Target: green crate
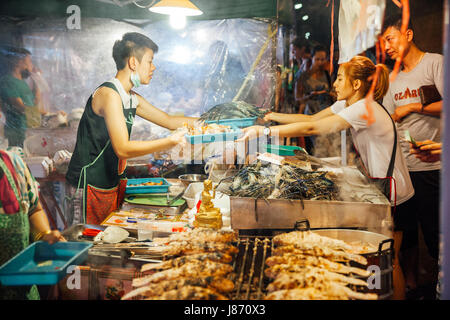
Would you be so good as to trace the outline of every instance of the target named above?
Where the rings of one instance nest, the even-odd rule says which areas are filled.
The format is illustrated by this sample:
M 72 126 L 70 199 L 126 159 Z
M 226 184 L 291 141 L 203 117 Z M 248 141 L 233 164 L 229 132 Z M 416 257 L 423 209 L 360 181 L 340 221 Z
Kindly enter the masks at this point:
M 294 150 L 299 150 L 305 153 L 307 153 L 304 149 L 298 146 L 296 146 L 274 145 L 270 144 L 269 145 L 265 145 L 264 148 L 266 152 L 271 153 L 282 156 L 293 156 L 295 155 Z

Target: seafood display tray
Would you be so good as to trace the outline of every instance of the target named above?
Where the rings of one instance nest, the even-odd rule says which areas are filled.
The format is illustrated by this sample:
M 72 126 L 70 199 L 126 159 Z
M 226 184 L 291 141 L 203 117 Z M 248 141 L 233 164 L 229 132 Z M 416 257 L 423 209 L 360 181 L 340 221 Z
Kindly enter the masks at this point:
M 137 179 L 128 179 L 125 194 L 138 194 L 159 193 L 167 193 L 169 188 L 171 185 L 166 179 L 162 178 L 141 178 Z M 130 186 L 130 185 L 147 183 L 148 182 L 160 183 L 162 180 L 162 185 L 146 186 Z
M 204 122 L 207 124 L 216 124 L 238 128 L 242 128 L 254 125 L 257 119 L 257 117 L 251 117 L 247 118 L 228 119 L 214 120 L 210 120 Z
M 225 132 L 214 134 L 192 135 L 185 135 L 187 140 L 191 144 L 195 144 L 208 143 L 217 142 L 232 141 L 236 140 L 243 135 L 242 131 L 238 129 L 230 132 Z
M 386 204 L 376 204 L 365 202 L 352 202 L 316 200 L 260 199 L 236 197 L 230 197 L 231 228 L 235 230 L 264 229 L 292 229 L 298 221 L 308 219 L 312 229 L 323 228 L 351 228 L 364 230 L 382 234 L 388 237 L 393 237 L 393 221 L 392 221 L 390 204 L 386 201 Z

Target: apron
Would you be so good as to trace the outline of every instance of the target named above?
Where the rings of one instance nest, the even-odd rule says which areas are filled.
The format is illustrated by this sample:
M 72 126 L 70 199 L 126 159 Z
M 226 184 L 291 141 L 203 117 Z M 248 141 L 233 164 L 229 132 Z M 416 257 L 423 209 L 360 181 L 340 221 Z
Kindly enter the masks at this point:
M 20 196 L 16 185 L 11 173 L 2 158 L 0 156 L 0 166 L 7 178 L 9 183 L 13 189 L 16 198 L 20 205 L 20 209 L 18 213 L 12 214 L 0 214 L 0 265 L 2 265 L 26 248 L 29 244 L 29 239 L 30 229 L 28 213 L 29 205 L 27 201 Z M 0 285 L 0 300 L 4 299 L 25 300 L 23 299 L 36 300 L 40 299 L 38 291 L 36 286 L 10 286 L 6 287 Z
M 388 114 L 392 122 L 394 130 L 394 143 L 391 158 L 386 175 L 385 177 L 379 178 L 371 177 L 368 171 L 365 167 L 361 158 L 355 146 L 355 149 L 357 154 L 356 165 L 359 170 L 371 181 L 375 184 L 375 185 L 387 198 L 391 203 L 392 194 L 392 190 L 391 186 L 394 185 L 394 212 L 396 205 L 396 187 L 395 180 L 393 177 L 393 173 L 395 162 L 396 153 L 397 147 L 397 132 L 394 121 L 388 112 L 382 104 L 381 106 Z
M 111 141 L 108 140 L 102 150 L 92 162 L 82 167 L 77 188 L 83 187 L 83 211 L 85 219 L 85 223 L 100 225 L 108 216 L 113 211 L 119 208 L 123 202 L 127 183 L 125 168 L 127 164 L 126 160 L 118 159 L 112 147 Z M 136 110 L 131 107 L 133 99 L 130 97 L 130 108 L 125 108 L 122 101 L 122 106 L 126 122 L 128 133 L 130 136 Z M 121 95 L 113 83 L 107 82 L 101 85 L 111 88 Z M 111 159 L 114 159 L 112 165 L 117 165 L 117 174 L 111 174 L 110 165 L 111 167 Z M 110 188 L 104 188 L 104 181 L 99 183 L 97 179 L 100 175 L 103 180 L 106 180 L 106 184 L 114 186 Z

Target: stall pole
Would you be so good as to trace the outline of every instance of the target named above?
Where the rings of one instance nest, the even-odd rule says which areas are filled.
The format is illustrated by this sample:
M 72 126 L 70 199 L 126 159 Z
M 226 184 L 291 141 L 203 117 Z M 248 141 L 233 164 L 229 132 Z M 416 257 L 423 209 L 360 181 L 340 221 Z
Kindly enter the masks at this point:
M 450 107 L 450 61 L 449 42 L 450 44 L 449 5 L 448 0 L 445 0 L 444 19 L 444 64 L 445 68 L 444 79 L 444 108 L 442 116 L 444 117 L 444 124 L 442 142 L 443 146 L 441 180 L 441 221 L 440 225 L 441 237 L 441 271 L 443 272 L 441 280 L 441 299 L 446 300 L 450 300 L 450 231 L 448 227 L 450 224 L 450 186 L 448 182 L 450 179 L 450 149 L 448 146 L 448 141 L 450 141 L 450 115 L 448 111 Z

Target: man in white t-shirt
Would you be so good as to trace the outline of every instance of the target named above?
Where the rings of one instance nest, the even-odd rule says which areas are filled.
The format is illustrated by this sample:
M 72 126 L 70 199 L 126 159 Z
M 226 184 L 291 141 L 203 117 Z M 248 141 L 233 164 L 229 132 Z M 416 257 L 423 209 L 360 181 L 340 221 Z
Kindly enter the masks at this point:
M 387 53 L 393 61 L 399 57 L 401 43 L 405 45 L 405 51 L 401 70 L 390 84 L 389 89 L 383 100 L 383 104 L 396 122 L 402 150 L 407 162 L 408 168 L 415 191 L 415 195 L 408 203 L 408 210 L 403 211 L 395 218 L 396 228 L 403 232 L 403 237 L 401 253 L 402 257 L 402 267 L 405 273 L 406 286 L 413 290 L 417 287 L 418 263 L 418 224 L 420 224 L 430 256 L 437 260 L 439 251 L 439 197 L 440 161 L 429 163 L 421 161 L 409 152 L 410 146 L 405 139 L 405 129 L 416 141 L 432 140 L 440 143 L 440 115 L 442 108 L 442 101 L 423 106 L 419 94 L 419 88 L 426 85 L 435 85 L 439 94 L 443 97 L 443 56 L 439 54 L 427 53 L 420 50 L 413 42 L 414 33 L 410 25 L 404 35 L 401 32 L 401 16 L 385 20 L 383 35 Z

